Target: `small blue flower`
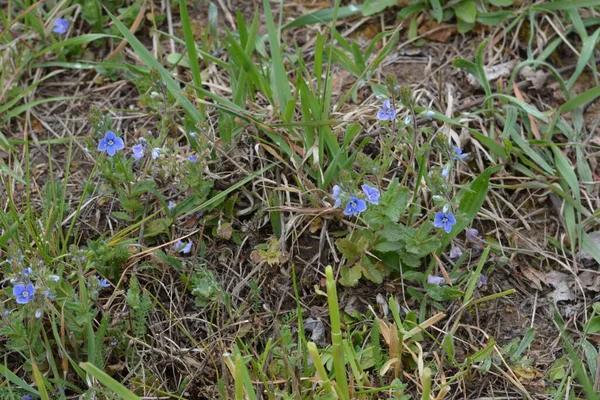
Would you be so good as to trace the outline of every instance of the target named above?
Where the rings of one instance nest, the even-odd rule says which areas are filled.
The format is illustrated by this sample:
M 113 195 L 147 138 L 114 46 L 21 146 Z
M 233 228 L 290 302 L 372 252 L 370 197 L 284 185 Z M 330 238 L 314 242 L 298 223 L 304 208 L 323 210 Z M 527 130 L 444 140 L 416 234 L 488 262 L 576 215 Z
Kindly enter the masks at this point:
M 470 154 L 468 153 L 464 153 L 463 155 L 463 151 L 461 148 L 453 147 L 454 154 L 453 159 L 454 160 L 460 160 L 465 158 Z
M 51 291 L 48 289 L 44 291 L 44 293 L 45 297 L 49 299 L 50 300 L 52 300 L 56 298 L 56 296 L 54 295 L 52 295 Z
M 452 227 L 456 222 L 456 220 L 452 213 L 437 212 L 434 219 L 434 226 L 437 228 L 444 228 L 445 232 L 449 234 L 452 229 Z
M 99 141 L 98 150 L 101 151 L 107 151 L 108 155 L 112 157 L 117 153 L 115 152 L 122 150 L 124 147 L 124 143 L 123 139 L 119 137 L 112 131 L 108 131 L 103 138 Z
M 366 196 L 366 201 L 373 204 L 377 205 L 379 200 L 380 194 L 379 190 L 376 188 L 374 188 L 367 184 L 363 184 L 361 187 Z
M 59 18 L 54 21 L 54 25 L 53 32 L 61 34 L 65 34 L 68 30 L 69 24 L 67 20 L 63 18 Z
M 341 204 L 341 199 L 340 197 L 343 191 L 342 190 L 338 185 L 335 185 L 333 188 L 332 197 L 335 201 L 334 208 L 338 208 Z
M 452 165 L 453 164 L 449 163 L 445 165 L 442 171 L 442 175 L 443 177 L 447 177 L 448 176 L 451 169 Z
M 191 252 L 193 243 L 189 239 L 187 244 L 185 244 L 180 240 L 178 240 L 173 246 L 174 249 L 180 253 L 184 254 L 188 254 Z
M 428 110 L 425 114 L 427 117 L 432 118 L 434 115 L 435 117 L 435 112 L 431 110 Z
M 41 317 L 43 313 L 41 309 L 39 309 L 35 311 L 35 318 L 39 318 Z
M 98 275 L 96 278 L 98 282 L 99 286 L 103 287 L 101 288 L 106 288 L 110 287 L 110 284 L 107 279 L 105 279 Z
M 476 241 L 480 241 L 482 239 L 479 237 L 479 233 L 477 229 L 472 228 L 468 228 L 464 231 L 466 232 L 466 237 L 468 240 L 476 242 Z
M 133 157 L 136 161 L 137 160 L 141 159 L 144 155 L 144 147 L 142 144 L 138 144 L 132 147 Z
M 383 107 L 379 110 L 377 114 L 377 118 L 381 121 L 391 121 L 395 119 L 396 115 L 396 109 L 392 108 L 390 100 L 385 100 L 383 103 Z
M 452 259 L 454 259 L 459 258 L 462 254 L 462 250 L 457 246 L 453 246 L 450 251 L 449 253 L 449 257 Z
M 363 212 L 367 209 L 366 202 L 363 200 L 359 199 L 355 197 L 350 197 L 350 199 L 346 206 L 345 211 L 344 209 L 344 214 L 348 216 L 354 215 L 358 215 L 359 213 Z
M 427 279 L 427 283 L 437 285 L 439 286 L 447 282 L 446 281 L 444 278 L 439 276 L 429 275 Z
M 152 151 L 152 157 L 154 160 L 158 158 L 160 156 L 162 149 L 160 148 L 154 148 Z
M 190 162 L 196 163 L 198 161 L 198 157 L 194 156 L 189 156 L 188 159 Z
M 26 284 L 28 285 L 22 284 L 16 284 L 13 288 L 13 294 L 16 298 L 17 304 L 27 304 L 33 299 L 35 291 L 35 286 L 31 283 Z
M 29 277 L 32 272 L 33 272 L 32 268 L 28 267 L 23 270 L 23 273 L 25 277 Z
M 55 282 L 56 282 L 60 281 L 60 277 L 56 275 L 49 275 L 49 279 Z
M 169 201 L 168 206 L 169 211 L 173 211 L 174 207 L 175 209 L 176 203 L 173 201 Z
M 480 274 L 478 278 L 477 284 L 477 288 L 481 288 L 483 285 L 487 285 L 488 281 L 488 277 L 483 274 Z
M 407 116 L 404 120 L 405 125 L 409 125 L 412 121 L 411 117 L 409 116 Z
M 22 396 L 21 400 L 34 400 L 34 396 L 31 394 L 27 394 Z

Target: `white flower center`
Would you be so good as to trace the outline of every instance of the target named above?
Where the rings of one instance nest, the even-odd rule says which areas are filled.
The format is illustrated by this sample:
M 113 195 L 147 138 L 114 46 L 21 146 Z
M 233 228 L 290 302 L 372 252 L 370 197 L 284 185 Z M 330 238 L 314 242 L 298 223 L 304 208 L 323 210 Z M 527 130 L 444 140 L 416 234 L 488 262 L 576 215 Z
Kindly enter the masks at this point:
M 23 297 L 28 297 L 29 295 L 30 294 L 26 291 L 23 291 L 22 294 Z
M 108 143 L 109 146 L 113 146 L 114 144 L 115 143 L 111 140 L 109 140 Z

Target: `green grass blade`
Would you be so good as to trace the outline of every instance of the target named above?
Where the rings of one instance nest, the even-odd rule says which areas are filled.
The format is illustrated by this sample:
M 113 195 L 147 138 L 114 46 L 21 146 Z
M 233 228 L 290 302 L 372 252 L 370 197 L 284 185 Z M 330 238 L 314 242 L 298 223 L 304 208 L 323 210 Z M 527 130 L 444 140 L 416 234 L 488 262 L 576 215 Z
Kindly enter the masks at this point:
M 83 362 L 79 364 L 81 368 L 98 380 L 101 384 L 115 393 L 120 399 L 127 400 L 139 400 L 141 399 L 125 387 L 120 383 L 114 379 L 94 365 L 88 362 Z
M 196 87 L 202 87 L 202 83 L 200 67 L 197 50 L 196 51 L 195 41 L 189 16 L 185 0 L 179 0 L 180 15 L 185 39 L 188 56 L 189 64 L 192 75 L 193 82 Z M 200 115 L 204 116 L 203 104 L 200 104 Z M 200 96 L 200 93 L 196 93 Z
M 288 102 L 292 97 L 286 70 L 281 51 L 279 32 L 276 27 L 270 6 L 269 0 L 263 0 L 266 21 L 270 47 L 271 57 L 271 64 L 272 82 L 276 89 L 276 100 L 279 106 L 279 111 L 281 115 L 284 115 Z
M 0 364 L 0 374 L 4 376 L 7 380 L 13 383 L 14 385 L 35 395 L 38 396 L 40 395 L 38 391 L 30 385 L 21 379 L 15 374 L 7 368 L 4 364 Z
M 156 69 L 161 74 L 161 79 L 165 82 L 170 93 L 176 98 L 192 120 L 197 123 L 203 121 L 203 117 L 193 104 L 182 94 L 181 95 L 179 86 L 170 74 L 153 56 L 146 48 L 129 30 L 122 22 L 106 9 L 106 11 L 117 28 L 142 60 L 145 63 L 149 66 Z

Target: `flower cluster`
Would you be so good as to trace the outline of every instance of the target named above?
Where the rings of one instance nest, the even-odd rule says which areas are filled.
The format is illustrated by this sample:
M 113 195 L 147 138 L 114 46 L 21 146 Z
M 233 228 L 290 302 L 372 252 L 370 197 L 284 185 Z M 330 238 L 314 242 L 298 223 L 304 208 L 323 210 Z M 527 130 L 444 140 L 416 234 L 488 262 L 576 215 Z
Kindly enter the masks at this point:
M 342 203 L 342 197 L 349 197 L 343 213 L 348 216 L 361 214 L 359 213 L 366 211 L 367 207 L 367 202 L 375 205 L 379 204 L 380 193 L 378 189 L 364 183 L 361 187 L 364 195 L 364 200 L 356 196 L 350 196 L 337 185 L 336 184 L 333 188 L 332 196 L 335 201 L 334 208 L 340 207 Z
M 12 293 L 17 304 L 22 305 L 28 304 L 38 300 L 38 305 L 41 305 L 44 298 L 51 300 L 56 298 L 51 289 L 52 284 L 60 281 L 60 277 L 56 275 L 47 275 L 44 270 L 45 264 L 41 261 L 26 261 L 22 253 L 18 252 L 6 261 L 11 264 L 13 271 L 15 271 L 14 276 L 9 280 L 12 285 Z M 40 308 L 34 314 L 38 318 L 43 314 Z M 36 294 L 41 291 L 43 295 L 41 298 Z

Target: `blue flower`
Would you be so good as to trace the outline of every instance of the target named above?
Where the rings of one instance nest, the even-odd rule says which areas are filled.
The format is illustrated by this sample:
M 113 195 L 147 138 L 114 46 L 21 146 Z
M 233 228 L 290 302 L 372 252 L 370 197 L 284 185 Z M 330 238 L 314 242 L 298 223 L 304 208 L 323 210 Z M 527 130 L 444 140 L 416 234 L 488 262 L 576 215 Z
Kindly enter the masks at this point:
M 132 147 L 133 157 L 136 161 L 137 160 L 141 159 L 144 155 L 144 146 L 141 144 L 139 144 Z
M 449 234 L 452 229 L 452 227 L 456 222 L 456 220 L 452 213 L 437 212 L 434 219 L 434 226 L 437 228 L 444 228 L 445 232 Z
M 477 281 L 477 288 L 481 288 L 483 285 L 487 285 L 488 281 L 488 279 L 484 274 L 480 274 Z
M 366 196 L 366 201 L 373 204 L 377 205 L 379 200 L 380 194 L 379 190 L 376 188 L 374 188 L 367 184 L 363 184 L 361 187 Z
M 152 157 L 154 160 L 158 158 L 160 156 L 162 149 L 160 148 L 154 148 L 152 151 Z
M 454 259 L 458 258 L 462 255 L 462 251 L 459 247 L 455 246 L 453 246 L 450 251 L 449 253 L 449 257 L 452 259 Z
M 338 185 L 335 185 L 333 188 L 332 197 L 335 201 L 334 208 L 338 208 L 341 204 L 341 199 L 340 197 L 343 191 L 342 190 Z
M 106 288 L 110 287 L 110 284 L 107 279 L 103 279 L 102 277 L 98 275 L 96 278 L 98 282 L 99 286 L 103 287 L 101 288 Z
M 61 34 L 65 34 L 68 30 L 69 24 L 67 20 L 63 18 L 59 18 L 54 21 L 54 25 L 53 32 Z
M 33 272 L 31 268 L 29 267 L 28 267 L 23 270 L 23 273 L 25 277 L 29 277 L 29 275 Z
M 17 304 L 27 304 L 33 299 L 35 291 L 35 286 L 31 283 L 26 284 L 28 285 L 22 284 L 16 284 L 13 288 L 13 294 L 16 298 Z
M 48 289 L 44 291 L 44 293 L 45 297 L 49 299 L 50 300 L 52 300 L 56 298 L 56 296 L 54 295 L 52 295 L 51 291 Z
M 367 207 L 365 201 L 357 198 L 355 197 L 350 197 L 350 199 L 346 206 L 345 211 L 344 209 L 344 214 L 348 216 L 353 215 L 357 215 L 360 213 L 365 211 Z
M 446 281 L 444 278 L 439 276 L 429 275 L 427 279 L 427 283 L 437 285 L 439 286 L 447 282 Z
M 40 318 L 42 316 L 43 312 L 41 309 L 39 309 L 35 311 L 35 318 Z
M 27 394 L 22 396 L 21 400 L 34 400 L 34 396 L 31 394 Z
M 405 125 L 409 125 L 412 121 L 411 117 L 409 116 L 407 116 L 404 120 Z
M 431 110 L 428 110 L 425 114 L 426 116 L 430 118 L 434 116 L 435 116 L 435 112 Z
M 385 100 L 383 103 L 383 107 L 379 110 L 377 114 L 377 118 L 382 121 L 391 121 L 395 119 L 396 115 L 396 109 L 392 108 L 390 100 Z
M 188 159 L 190 162 L 196 163 L 198 161 L 198 157 L 194 156 L 189 156 Z
M 465 158 L 470 154 L 468 153 L 464 153 L 463 155 L 463 151 L 461 148 L 453 147 L 454 154 L 453 159 L 454 160 L 460 160 Z
M 466 237 L 468 240 L 476 242 L 476 241 L 480 241 L 482 239 L 479 237 L 479 233 L 477 229 L 472 228 L 468 228 L 464 231 L 466 232 Z
M 169 211 L 173 211 L 174 207 L 175 209 L 176 203 L 173 201 L 169 201 L 168 206 Z
M 443 177 L 447 177 L 449 174 L 451 168 L 453 164 L 449 163 L 445 165 L 442 171 L 442 175 Z
M 50 275 L 49 278 L 51 280 L 55 282 L 56 282 L 60 281 L 60 277 L 56 275 Z
M 109 156 L 115 156 L 116 152 L 122 150 L 124 147 L 124 143 L 123 139 L 119 137 L 112 131 L 108 131 L 103 138 L 99 141 L 98 150 L 101 151 L 107 151 Z
M 191 251 L 193 243 L 189 239 L 187 244 L 185 244 L 180 240 L 178 240 L 173 246 L 174 249 L 180 253 L 185 254 L 189 254 Z

